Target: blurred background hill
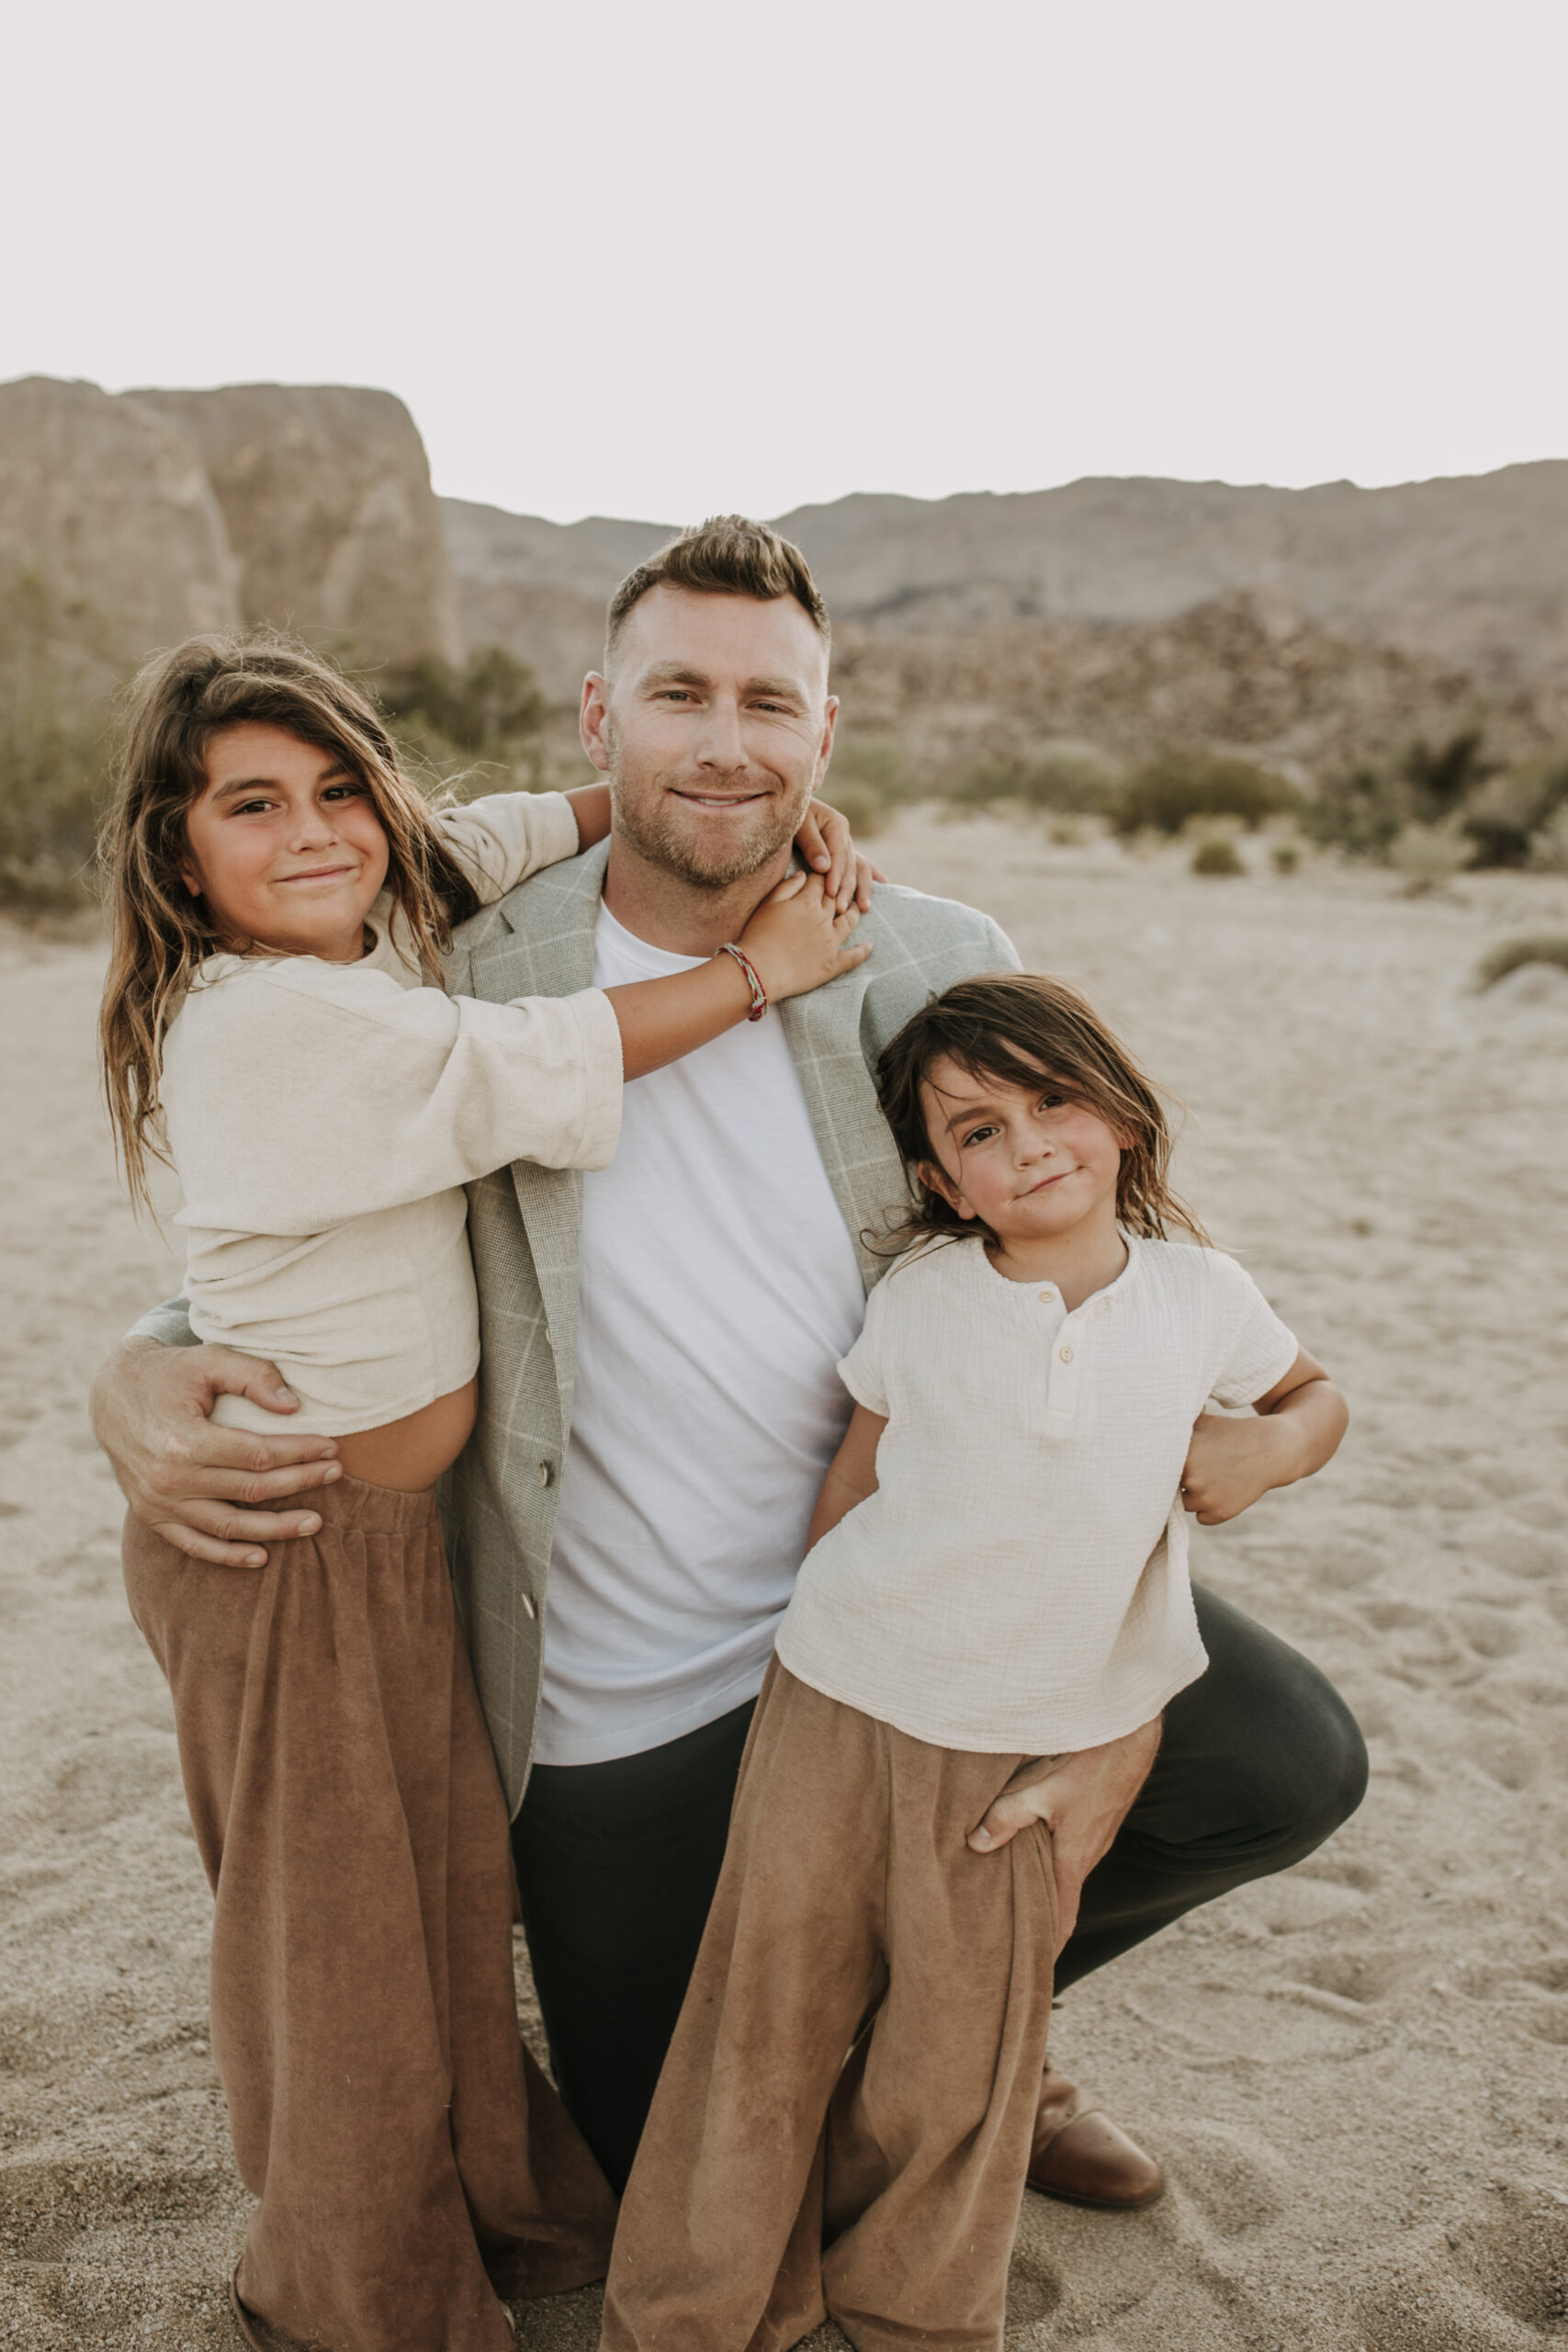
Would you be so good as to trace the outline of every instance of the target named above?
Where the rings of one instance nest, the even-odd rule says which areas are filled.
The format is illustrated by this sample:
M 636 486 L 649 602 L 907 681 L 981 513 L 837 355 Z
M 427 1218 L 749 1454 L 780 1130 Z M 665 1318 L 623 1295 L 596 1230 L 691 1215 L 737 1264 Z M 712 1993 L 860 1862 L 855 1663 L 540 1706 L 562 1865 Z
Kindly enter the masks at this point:
M 1418 878 L 1472 863 L 1553 864 L 1563 856 L 1568 762 L 1568 462 L 1371 490 L 1343 482 L 1298 491 L 1156 480 L 1090 480 L 1028 495 L 854 496 L 776 518 L 810 559 L 836 618 L 835 684 L 846 705 L 835 785 L 863 829 L 902 798 L 1021 801 L 1066 820 L 1102 817 L 1126 837 L 1146 824 L 1286 821 L 1352 854 L 1393 858 Z M 113 694 L 147 651 L 193 630 L 263 623 L 294 630 L 367 676 L 436 776 L 481 762 L 536 785 L 576 777 L 572 712 L 581 674 L 598 660 L 606 596 L 672 526 L 595 517 L 568 526 L 434 493 L 419 432 L 402 401 L 380 390 L 267 385 L 107 394 L 92 384 L 33 378 L 0 386 L 0 890 L 15 903 L 68 898 L 77 889 L 109 744 Z

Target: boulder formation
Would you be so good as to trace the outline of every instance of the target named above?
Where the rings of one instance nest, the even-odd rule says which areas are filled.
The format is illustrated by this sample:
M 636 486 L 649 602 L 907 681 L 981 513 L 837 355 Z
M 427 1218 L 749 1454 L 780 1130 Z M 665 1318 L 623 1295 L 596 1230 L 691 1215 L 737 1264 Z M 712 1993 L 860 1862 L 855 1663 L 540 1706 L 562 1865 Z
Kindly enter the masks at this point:
M 457 644 L 446 540 L 423 443 L 406 406 L 389 392 L 344 387 L 297 387 L 260 384 L 203 391 L 148 390 L 125 396 L 182 433 L 198 454 L 223 514 L 239 571 L 241 610 L 245 622 L 287 628 L 354 661 L 397 668 L 431 653 L 451 658 Z
M 92 384 L 34 378 L 0 385 L 0 600 L 24 600 L 73 695 L 91 696 L 111 685 L 147 650 L 198 630 L 233 626 L 241 616 L 239 575 L 221 510 L 198 453 L 186 434 L 143 403 L 111 397 Z
M 336 387 L 245 386 L 197 392 L 147 390 L 112 396 L 87 383 L 33 378 L 0 386 L 0 635 L 14 640 L 20 628 L 48 654 L 55 691 L 73 703 L 93 698 L 125 676 L 148 651 L 196 631 L 264 623 L 290 628 L 354 663 L 394 669 L 426 655 L 455 656 L 457 641 L 444 527 L 419 433 L 404 405 L 389 393 Z

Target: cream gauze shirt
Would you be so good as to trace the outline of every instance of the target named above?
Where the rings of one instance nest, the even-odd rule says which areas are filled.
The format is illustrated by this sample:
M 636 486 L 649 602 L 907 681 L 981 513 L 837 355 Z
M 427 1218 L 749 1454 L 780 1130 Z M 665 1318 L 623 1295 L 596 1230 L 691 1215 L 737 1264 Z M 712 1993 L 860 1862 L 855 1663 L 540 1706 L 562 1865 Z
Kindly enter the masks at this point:
M 370 910 L 374 948 L 352 966 L 306 956 L 216 956 L 204 965 L 166 1032 L 161 1094 L 170 1153 L 183 1191 L 190 1327 L 196 1336 L 272 1360 L 302 1401 L 288 1428 L 341 1436 L 396 1420 L 468 1382 L 479 1363 L 477 1300 L 467 1238 L 464 1183 L 518 1159 L 589 1170 L 611 1160 L 619 1131 L 623 1061 L 617 1022 L 603 990 L 494 1004 L 448 996 L 423 980 L 405 926 L 385 893 Z M 575 818 L 563 795 L 495 795 L 438 816 L 447 842 L 487 904 L 579 847 Z M 222 1396 L 213 1419 L 275 1434 L 278 1419 L 243 1397 Z
M 851 1395 L 888 1422 L 877 1450 L 878 1487 L 808 1553 L 776 1639 L 779 1659 L 801 1681 L 932 1745 L 978 1752 L 1072 1753 L 1125 1735 L 1151 1719 L 1207 1666 L 1191 1601 L 1179 1478 L 1193 1422 L 1208 1400 L 1239 1408 L 1268 1393 L 1295 1361 L 1297 1342 L 1236 1262 L 1209 1249 L 1128 1238 L 1129 1262 L 1118 1279 L 1068 1314 L 1054 1284 L 1017 1284 L 995 1271 L 978 1238 L 926 1247 L 899 1261 L 871 1295 L 863 1333 L 839 1368 Z

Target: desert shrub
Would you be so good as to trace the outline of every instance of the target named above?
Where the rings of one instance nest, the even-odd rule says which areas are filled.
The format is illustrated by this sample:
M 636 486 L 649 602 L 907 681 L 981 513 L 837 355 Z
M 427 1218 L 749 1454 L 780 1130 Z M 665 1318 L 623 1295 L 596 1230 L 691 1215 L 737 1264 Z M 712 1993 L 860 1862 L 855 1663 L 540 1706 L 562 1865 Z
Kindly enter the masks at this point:
M 1568 760 L 1557 755 L 1528 761 L 1495 774 L 1468 799 L 1464 820 L 1465 830 L 1473 845 L 1471 864 L 1477 867 L 1523 867 L 1534 865 L 1551 866 L 1557 819 L 1568 804 Z
M 839 810 L 847 820 L 854 834 L 859 838 L 868 837 L 883 829 L 894 812 L 894 803 L 853 777 L 840 780 L 833 774 L 826 784 L 822 797 L 829 806 Z
M 1337 848 L 1351 856 L 1386 862 L 1395 840 L 1412 818 L 1410 793 L 1403 779 L 1365 763 L 1325 780 L 1301 811 L 1301 823 L 1308 837 L 1322 846 Z
M 1276 871 L 1281 875 L 1290 875 L 1296 871 L 1300 863 L 1300 846 L 1295 841 L 1287 839 L 1274 842 L 1270 853 L 1271 862 Z
M 1515 970 L 1532 963 L 1552 964 L 1568 970 L 1568 935 L 1551 934 L 1522 937 L 1502 943 L 1483 958 L 1477 968 L 1477 984 L 1482 989 L 1491 988 Z
M 1194 875 L 1209 877 L 1227 877 L 1244 875 L 1247 870 L 1234 842 L 1227 834 L 1213 834 L 1201 839 L 1195 843 L 1190 862 L 1190 869 Z
M 542 731 L 549 707 L 529 667 L 501 647 L 479 649 L 459 669 L 432 655 L 376 684 L 380 697 L 407 749 L 441 776 L 473 762 L 533 772 L 539 766 Z M 475 788 L 485 789 L 486 778 L 474 777 Z
M 0 594 L 0 904 L 21 912 L 52 910 L 87 903 L 104 764 L 104 713 L 70 662 L 72 646 L 93 652 L 99 625 L 86 607 L 62 607 L 37 575 L 24 574 Z
M 1484 757 L 1483 729 L 1470 727 L 1435 748 L 1420 738 L 1408 748 L 1398 763 L 1398 771 L 1410 789 L 1412 816 L 1417 823 L 1433 825 L 1465 808 L 1474 792 L 1497 772 L 1497 763 Z
M 1558 874 L 1568 874 L 1568 803 L 1563 803 L 1530 837 L 1530 865 L 1536 870 Z
M 911 773 L 903 747 L 897 737 L 857 734 L 841 729 L 837 737 L 829 772 L 821 789 L 824 799 L 845 815 L 856 833 L 868 834 L 882 828 L 897 808 L 920 797 L 922 789 Z
M 1254 831 L 1269 817 L 1299 808 L 1302 795 L 1284 779 L 1246 761 L 1201 751 L 1176 750 L 1139 768 L 1110 795 L 1106 810 L 1114 831 L 1124 838 L 1149 828 L 1174 836 L 1194 820 L 1229 816 Z
M 1471 868 L 1522 866 L 1533 863 L 1533 837 L 1568 797 L 1568 762 L 1539 760 L 1507 771 L 1485 755 L 1482 730 L 1469 727 L 1436 747 L 1420 739 L 1387 765 L 1365 763 L 1325 781 L 1303 812 L 1303 826 L 1315 841 L 1356 856 L 1403 865 L 1443 866 L 1444 873 Z M 1462 840 L 1465 854 L 1456 861 L 1451 841 Z
M 1463 830 L 1470 845 L 1468 863 L 1474 869 L 1524 868 L 1530 864 L 1531 836 L 1511 821 L 1483 813 L 1471 813 L 1463 819 Z
M 1414 895 L 1443 885 L 1471 864 L 1473 848 L 1458 812 L 1440 823 L 1411 823 L 1404 827 L 1390 849 L 1390 863 L 1404 876 L 1408 890 Z
M 1031 757 L 978 759 L 961 770 L 949 786 L 949 797 L 960 806 L 988 807 L 1008 800 L 1039 812 L 1055 815 L 1089 815 L 1104 812 L 1119 776 L 1115 765 L 1089 744 L 1063 743 L 1046 746 Z

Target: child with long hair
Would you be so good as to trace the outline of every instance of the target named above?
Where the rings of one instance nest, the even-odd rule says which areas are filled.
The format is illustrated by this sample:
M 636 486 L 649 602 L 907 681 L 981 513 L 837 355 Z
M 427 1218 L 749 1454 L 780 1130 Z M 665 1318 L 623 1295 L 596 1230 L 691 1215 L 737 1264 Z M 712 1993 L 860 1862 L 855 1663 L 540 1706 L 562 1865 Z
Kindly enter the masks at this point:
M 263 1566 L 211 1567 L 130 1519 L 123 1555 L 130 1609 L 170 1681 L 191 1819 L 216 1900 L 211 1970 L 212 2037 L 241 2175 L 258 2200 L 230 2290 L 236 2319 L 340 2352 L 504 2352 L 513 2332 L 499 2293 L 535 2297 L 604 2276 L 615 2204 L 594 2162 L 519 2041 L 511 1968 L 512 1882 L 505 1805 L 455 1615 L 434 1489 L 474 1426 L 479 1337 L 462 1185 L 517 1159 L 592 1170 L 615 1152 L 624 1083 L 860 961 L 854 909 L 804 873 L 779 885 L 731 946 L 694 970 L 625 988 L 494 1006 L 442 993 L 439 959 L 452 922 L 605 833 L 608 793 L 505 794 L 434 811 L 409 781 L 374 704 L 324 660 L 279 639 L 196 640 L 152 662 L 139 681 L 104 854 L 115 938 L 100 1025 L 107 1096 L 133 1191 L 145 1198 L 147 1153 L 167 1156 L 182 1186 L 191 1329 L 271 1360 L 299 1400 L 295 1426 L 335 1440 L 343 1475 L 321 1493 L 318 1533 L 274 1544 Z M 253 1396 L 220 1397 L 216 1418 L 256 1430 L 276 1425 Z
M 1225 1519 L 1328 1459 L 1346 1425 L 1343 1400 L 1235 1261 L 1214 1250 L 1168 1186 L 1169 1137 L 1157 1097 L 1133 1058 L 1075 991 L 1050 979 L 1006 973 L 950 987 L 908 1023 L 880 1057 L 881 1097 L 911 1185 L 906 1250 L 871 1296 L 863 1333 L 840 1366 L 854 1415 L 824 1485 L 742 1762 L 725 1864 L 689 1992 L 625 2198 L 606 2294 L 604 2352 L 783 2352 L 829 2314 L 861 2352 L 1001 2346 L 1007 2271 L 1039 2099 L 1061 1922 L 1050 1834 L 1042 1816 L 1009 1838 L 985 1826 L 1003 1791 L 1045 1789 L 1050 1761 L 1132 1734 L 1205 1669 L 1186 1568 L 1183 1476 L 1201 1486 L 1205 1519 Z M 1208 1400 L 1255 1410 L 1257 1436 L 1198 1476 L 1195 1423 Z

